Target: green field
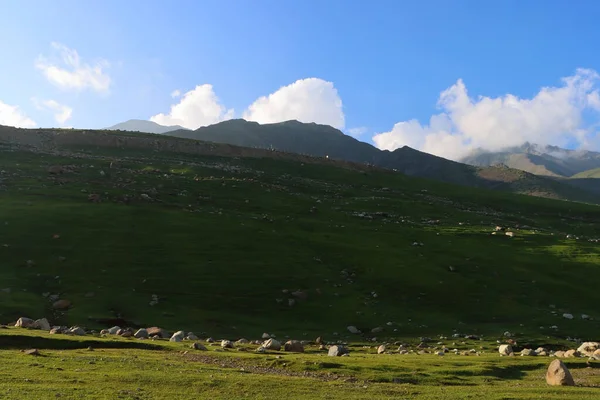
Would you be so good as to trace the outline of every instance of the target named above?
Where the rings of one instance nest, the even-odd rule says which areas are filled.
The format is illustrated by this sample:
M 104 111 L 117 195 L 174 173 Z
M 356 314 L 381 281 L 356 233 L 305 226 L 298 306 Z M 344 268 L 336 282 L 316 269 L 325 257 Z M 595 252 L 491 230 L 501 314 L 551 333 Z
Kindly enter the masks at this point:
M 547 388 L 542 377 L 550 358 L 522 357 L 500 359 L 494 347 L 505 331 L 515 332 L 520 346 L 577 347 L 567 338 L 599 339 L 598 290 L 600 286 L 600 207 L 455 186 L 384 171 L 357 171 L 346 168 L 273 159 L 197 157 L 116 150 L 98 150 L 56 156 L 26 152 L 0 152 L 0 322 L 13 324 L 19 317 L 48 318 L 53 325 L 78 325 L 98 330 L 114 325 L 192 331 L 201 337 L 258 339 L 263 332 L 304 340 L 345 340 L 357 346 L 351 357 L 331 359 L 318 354 L 274 356 L 210 350 L 210 357 L 229 357 L 253 370 L 266 365 L 278 371 L 250 372 L 215 362 L 191 362 L 178 352 L 187 349 L 184 344 L 169 344 L 160 349 L 99 348 L 94 352 L 60 349 L 73 338 L 6 338 L 37 334 L 17 328 L 0 331 L 4 345 L 1 390 L 9 398 L 53 398 L 57 393 L 69 398 L 153 398 L 196 396 L 207 398 L 471 398 L 526 399 L 599 398 L 595 388 Z M 480 356 L 363 355 L 362 344 L 401 341 L 415 346 L 420 336 L 451 337 L 453 333 L 484 335 L 486 353 Z M 596 369 L 585 369 L 585 359 L 567 363 L 579 384 L 588 386 L 600 383 Z M 15 347 L 38 347 L 45 357 L 24 356 Z M 51 299 L 68 299 L 73 305 L 67 310 L 53 310 Z M 491 234 L 497 224 L 509 228 L 516 237 Z M 48 166 L 68 166 L 64 174 L 48 174 Z M 328 373 L 342 374 L 351 380 L 322 378 Z M 355 325 L 364 335 L 350 335 L 346 326 Z M 88 195 L 99 194 L 101 202 L 89 202 Z M 564 312 L 574 314 L 572 321 L 561 316 Z M 159 304 L 149 305 L 156 294 Z M 301 374 L 288 376 L 278 370 Z M 301 376 L 307 370 L 317 375 Z

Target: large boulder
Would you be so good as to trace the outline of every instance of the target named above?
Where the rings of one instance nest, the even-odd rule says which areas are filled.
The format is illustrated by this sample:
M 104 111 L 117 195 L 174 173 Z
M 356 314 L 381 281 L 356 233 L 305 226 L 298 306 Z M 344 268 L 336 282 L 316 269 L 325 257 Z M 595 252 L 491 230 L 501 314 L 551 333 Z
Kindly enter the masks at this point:
M 117 333 L 122 329 L 118 326 L 114 326 L 108 329 L 108 334 L 115 335 L 119 334 Z
M 42 318 L 34 321 L 33 327 L 46 331 L 48 331 L 52 328 L 51 327 L 48 320 L 46 318 Z
M 349 354 L 349 352 L 347 348 L 343 346 L 339 345 L 334 345 L 329 348 L 328 352 L 328 356 L 342 356 L 345 354 Z
M 185 335 L 185 332 L 183 331 L 178 331 L 173 334 L 170 339 L 171 342 L 180 342 L 184 339 Z
M 574 386 L 575 384 L 572 376 L 568 369 L 562 361 L 558 359 L 554 359 L 550 364 L 546 373 L 546 380 L 547 384 L 554 386 Z
M 229 340 L 222 340 L 221 345 L 221 346 L 223 349 L 228 348 L 232 348 L 234 347 L 233 343 Z
M 580 353 L 584 355 L 589 357 L 593 355 L 596 350 L 600 348 L 600 343 L 598 342 L 585 342 L 581 344 L 577 350 Z
M 304 351 L 304 346 L 300 341 L 296 340 L 288 340 L 284 345 L 284 350 L 287 352 L 292 352 L 303 353 Z
M 264 347 L 267 350 L 272 350 L 277 351 L 281 350 L 281 346 L 282 347 L 280 342 L 276 340 L 271 338 L 264 342 L 262 346 L 260 347 Z
M 134 337 L 140 339 L 147 339 L 149 336 L 147 329 L 141 328 L 135 332 Z
M 501 356 L 508 356 L 513 355 L 513 351 L 512 346 L 508 344 L 504 344 L 499 346 L 499 352 Z
M 66 333 L 70 335 L 83 336 L 87 333 L 85 331 L 83 328 L 76 326 L 72 327 L 66 332 Z
M 161 338 L 165 338 L 169 337 L 168 332 L 161 328 L 157 327 L 151 327 L 147 328 L 148 335 L 151 337 L 156 336 L 160 336 Z
M 387 349 L 385 345 L 383 344 L 379 346 L 377 350 L 377 354 L 383 354 L 385 353 Z
M 33 326 L 35 322 L 34 320 L 26 317 L 20 317 L 15 324 L 15 327 L 28 328 L 34 327 Z

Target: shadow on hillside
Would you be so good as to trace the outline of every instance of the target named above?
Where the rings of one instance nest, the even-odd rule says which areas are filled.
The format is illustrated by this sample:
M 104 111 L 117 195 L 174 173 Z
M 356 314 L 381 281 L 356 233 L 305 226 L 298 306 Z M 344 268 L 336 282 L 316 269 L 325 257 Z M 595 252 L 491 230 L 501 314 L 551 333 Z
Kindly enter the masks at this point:
M 78 340 L 70 340 L 63 338 L 56 338 L 36 337 L 20 335 L 0 335 L 0 349 L 23 349 L 27 348 L 50 349 L 60 350 L 83 349 L 90 347 L 97 348 L 103 348 L 153 350 L 163 350 L 163 346 L 147 343 L 142 343 L 138 341 L 108 341 L 90 339 Z
M 524 379 L 526 371 L 531 371 L 539 369 L 539 365 L 514 365 L 510 366 L 494 366 L 486 368 L 481 375 L 495 377 L 502 379 L 513 380 Z

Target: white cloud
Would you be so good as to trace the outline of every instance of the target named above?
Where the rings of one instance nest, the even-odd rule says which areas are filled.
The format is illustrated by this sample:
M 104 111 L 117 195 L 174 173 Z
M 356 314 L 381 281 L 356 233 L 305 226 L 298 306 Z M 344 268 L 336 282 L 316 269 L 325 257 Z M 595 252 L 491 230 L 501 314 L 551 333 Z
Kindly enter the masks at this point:
M 190 129 L 195 129 L 233 118 L 234 113 L 233 109 L 228 110 L 220 102 L 213 90 L 212 85 L 209 84 L 199 85 L 194 89 L 189 91 L 183 95 L 179 103 L 172 105 L 169 114 L 160 113 L 151 117 L 150 120 L 159 124 L 168 126 L 173 125 L 178 125 Z
M 366 127 L 354 127 L 356 128 L 351 128 L 347 130 L 347 134 L 348 134 L 356 138 L 360 137 L 368 132 L 370 130 Z
M 38 125 L 24 113 L 20 110 L 18 106 L 12 106 L 7 104 L 0 101 L 0 125 L 11 126 L 22 128 L 32 128 Z
M 53 49 L 58 56 L 51 60 L 41 55 L 36 60 L 35 65 L 51 83 L 64 90 L 73 90 L 80 91 L 85 89 L 89 89 L 101 93 L 107 93 L 111 84 L 111 79 L 105 70 L 111 65 L 105 60 L 99 60 L 92 65 L 81 61 L 80 57 L 77 51 L 59 43 L 54 42 L 50 43 Z
M 481 96 L 475 100 L 469 97 L 464 83 L 460 79 L 452 86 L 441 93 L 437 104 L 442 112 L 430 118 L 429 124 L 423 125 L 415 120 L 396 123 L 391 131 L 373 135 L 374 144 L 381 149 L 393 150 L 406 145 L 433 154 L 452 159 L 458 159 L 465 155 L 472 149 L 480 147 L 492 151 L 521 144 L 528 141 L 533 143 L 563 145 L 574 140 L 582 146 L 594 142 L 596 135 L 585 122 L 583 115 L 586 110 L 600 111 L 600 96 L 598 90 L 599 76 L 594 70 L 578 69 L 574 75 L 562 79 L 562 85 L 558 87 L 543 87 L 532 99 L 522 99 L 510 94 L 495 98 Z
M 174 98 L 180 97 L 181 95 L 181 91 L 177 89 L 175 90 L 171 93 L 171 97 Z
M 65 122 L 71 118 L 73 109 L 70 107 L 59 103 L 54 100 L 40 100 L 35 97 L 31 99 L 35 106 L 40 110 L 46 110 L 54 112 L 54 117 L 57 123 L 59 123 L 61 126 L 65 124 Z
M 301 122 L 312 122 L 330 125 L 341 130 L 344 126 L 345 119 L 342 107 L 342 102 L 332 82 L 328 82 L 318 78 L 306 78 L 283 87 L 269 95 L 258 98 L 244 113 L 244 119 L 264 123 L 274 123 L 289 120 L 297 120 Z

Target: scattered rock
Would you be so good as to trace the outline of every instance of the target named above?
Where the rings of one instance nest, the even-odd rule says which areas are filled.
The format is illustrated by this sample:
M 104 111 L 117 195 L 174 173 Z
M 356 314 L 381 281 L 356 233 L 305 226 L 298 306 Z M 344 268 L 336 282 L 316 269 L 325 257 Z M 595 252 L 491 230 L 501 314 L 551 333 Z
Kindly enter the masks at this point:
M 507 344 L 506 344 L 499 346 L 499 352 L 501 356 L 510 356 L 514 354 L 513 351 L 512 346 Z
M 35 321 L 29 318 L 25 317 L 22 317 L 18 319 L 15 325 L 15 327 L 28 328 L 32 327 L 34 325 Z
M 266 332 L 262 334 L 262 339 L 269 339 L 272 337 L 267 333 Z
M 347 329 L 350 333 L 355 334 L 359 334 L 361 333 L 359 329 L 354 326 L 348 326 Z
M 565 351 L 564 356 L 566 358 L 580 357 L 580 353 L 576 350 L 570 349 L 572 350 L 569 350 Z
M 282 347 L 280 342 L 276 340 L 271 338 L 264 342 L 262 346 L 263 347 L 268 350 L 272 350 L 277 351 L 281 350 L 281 346 Z
M 55 301 L 52 306 L 55 309 L 63 310 L 68 308 L 71 307 L 71 303 L 69 300 L 65 299 L 62 299 Z
M 328 356 L 334 356 L 334 357 L 338 356 L 342 356 L 349 353 L 348 349 L 343 346 L 339 345 L 334 345 L 329 348 L 328 352 Z
M 38 329 L 45 330 L 43 331 L 48 331 L 52 328 L 51 327 L 47 319 L 45 318 L 35 320 L 32 327 Z
M 565 365 L 561 360 L 555 359 L 550 364 L 546 373 L 546 381 L 548 385 L 557 386 L 575 386 L 575 384 L 572 376 L 568 369 Z
M 207 348 L 202 344 L 198 343 L 194 342 L 196 343 L 191 343 L 193 344 L 189 347 L 196 350 L 208 351 L 207 350 Z
M 39 356 L 40 354 L 39 350 L 37 349 L 29 349 L 24 351 L 24 353 L 27 355 Z
M 114 326 L 108 329 L 108 334 L 115 335 L 122 329 L 118 326 Z
M 86 333 L 84 329 L 80 327 L 76 326 L 71 328 L 66 332 L 66 333 L 70 335 L 84 336 Z
M 163 330 L 162 328 L 156 327 L 148 327 L 147 330 L 149 336 L 159 336 L 162 338 L 166 338 L 169 336 L 167 331 Z
M 138 338 L 142 338 L 147 339 L 149 336 L 148 330 L 144 328 L 140 328 L 135 332 L 134 337 L 140 339 Z
M 234 346 L 232 342 L 228 340 L 222 340 L 221 345 L 221 346 L 223 349 L 228 348 L 233 348 Z
M 570 320 L 574 318 L 572 314 L 568 313 L 564 313 L 562 316 L 566 319 L 570 319 Z
M 181 342 L 185 336 L 185 332 L 183 331 L 178 331 L 173 334 L 170 339 L 171 342 Z
M 593 355 L 596 350 L 600 348 L 600 343 L 598 342 L 585 342 L 581 344 L 577 350 L 580 353 L 588 357 Z
M 304 346 L 300 341 L 294 340 L 288 340 L 284 345 L 284 351 L 288 352 L 292 352 L 303 353 L 304 351 Z
M 385 345 L 383 344 L 379 346 L 377 350 L 377 354 L 381 354 L 385 353 L 387 349 Z

